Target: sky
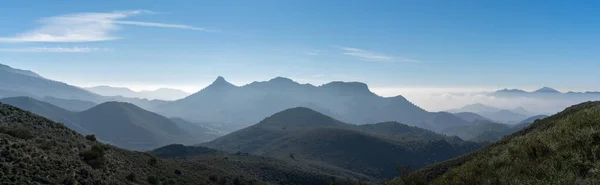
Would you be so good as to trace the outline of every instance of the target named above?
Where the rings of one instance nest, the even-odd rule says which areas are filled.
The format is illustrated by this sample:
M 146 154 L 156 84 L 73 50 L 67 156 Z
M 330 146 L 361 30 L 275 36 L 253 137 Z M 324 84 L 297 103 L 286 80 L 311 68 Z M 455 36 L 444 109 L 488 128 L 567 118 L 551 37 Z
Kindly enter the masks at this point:
M 0 63 L 23 69 L 29 69 L 49 78 L 84 87 L 103 85 L 127 87 L 138 90 L 166 87 L 194 92 L 204 87 L 220 76 L 237 85 L 284 76 L 299 82 L 318 85 L 331 81 L 358 81 L 367 83 L 372 90 L 383 96 L 402 94 L 418 95 L 452 91 L 469 92 L 507 88 L 535 89 L 546 85 L 564 91 L 600 90 L 598 84 L 600 64 L 600 1 L 511 1 L 442 1 L 407 1 L 393 0 L 371 1 L 344 0 L 260 1 L 115 1 L 22 1 L 0 1 Z

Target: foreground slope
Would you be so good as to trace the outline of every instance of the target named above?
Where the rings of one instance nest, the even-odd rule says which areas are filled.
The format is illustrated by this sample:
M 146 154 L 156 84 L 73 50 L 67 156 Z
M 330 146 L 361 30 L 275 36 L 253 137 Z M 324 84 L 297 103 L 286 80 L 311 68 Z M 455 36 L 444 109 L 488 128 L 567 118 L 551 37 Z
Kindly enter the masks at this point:
M 600 174 L 598 170 L 600 163 L 600 117 L 600 102 L 587 102 L 578 105 L 572 106 L 557 114 L 535 122 L 531 125 L 488 146 L 473 153 L 466 155 L 422 169 L 403 178 L 409 184 L 416 184 L 429 181 L 433 184 L 561 184 L 600 184 Z M 396 183 L 401 184 L 402 179 L 397 179 Z
M 447 140 L 446 137 L 427 130 L 408 126 L 394 122 L 357 126 L 344 123 L 307 108 L 298 107 L 282 111 L 267 118 L 257 124 L 216 139 L 210 142 L 201 145 L 230 152 L 245 152 L 257 155 L 271 156 L 281 158 L 308 161 L 316 161 L 325 163 L 377 178 L 388 178 L 397 175 L 396 168 L 402 166 L 409 166 L 417 168 L 463 154 L 479 147 L 477 144 L 463 141 Z
M 196 158 L 160 159 L 148 153 L 128 151 L 95 141 L 94 137 L 81 135 L 58 123 L 53 122 L 47 119 L 5 104 L 0 104 L 0 179 L 0 184 L 191 184 L 211 184 L 228 185 L 251 184 L 328 184 L 332 183 L 343 184 L 356 184 L 358 180 L 347 180 L 352 178 L 363 179 L 362 175 L 331 168 L 324 168 L 312 167 L 303 163 L 288 162 L 269 158 L 244 155 L 230 155 L 208 149 L 196 149 L 188 151 L 196 155 L 203 155 Z M 163 153 L 179 153 L 181 145 L 166 146 L 161 151 L 172 151 Z M 221 155 L 212 155 L 216 153 Z

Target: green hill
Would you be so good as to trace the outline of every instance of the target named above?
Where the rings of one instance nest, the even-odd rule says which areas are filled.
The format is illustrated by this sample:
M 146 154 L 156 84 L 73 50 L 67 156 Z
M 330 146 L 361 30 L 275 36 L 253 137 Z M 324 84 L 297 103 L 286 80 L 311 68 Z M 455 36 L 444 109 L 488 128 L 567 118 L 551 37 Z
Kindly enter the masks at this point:
M 529 126 L 515 133 L 505 137 L 501 140 L 475 152 L 460 157 L 427 167 L 391 183 L 402 184 L 402 179 L 408 184 L 420 184 L 428 181 L 433 185 L 456 184 L 541 184 L 600 184 L 600 174 L 597 169 L 600 163 L 600 121 L 600 102 L 588 102 L 570 107 L 557 114 L 535 122 Z
M 408 126 L 393 122 L 359 126 L 344 123 L 307 108 L 298 107 L 282 111 L 266 118 L 257 124 L 216 139 L 201 145 L 230 152 L 243 152 L 257 155 L 272 156 L 282 159 L 292 159 L 296 160 L 320 162 L 346 169 L 376 178 L 388 178 L 397 175 L 396 167 L 409 166 L 417 168 L 454 157 L 478 148 L 477 144 L 469 142 L 446 140 L 445 136 L 433 133 L 427 130 Z

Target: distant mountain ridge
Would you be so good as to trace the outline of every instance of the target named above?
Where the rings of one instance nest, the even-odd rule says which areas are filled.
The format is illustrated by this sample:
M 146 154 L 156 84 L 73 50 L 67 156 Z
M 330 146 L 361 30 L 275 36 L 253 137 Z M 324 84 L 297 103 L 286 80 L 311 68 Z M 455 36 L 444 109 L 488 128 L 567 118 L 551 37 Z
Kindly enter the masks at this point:
M 27 70 L 15 69 L 5 65 L 0 64 L 0 98 L 3 97 L 13 96 L 17 94 L 21 96 L 31 96 L 44 97 L 49 96 L 66 99 L 95 100 L 102 98 L 99 95 L 92 93 L 78 87 L 72 86 L 65 83 L 46 79 L 35 73 Z
M 390 121 L 396 121 L 415 126 L 436 130 L 451 126 L 469 124 L 469 123 L 453 115 L 441 112 L 429 112 L 413 104 L 401 96 L 391 97 L 381 97 L 370 91 L 366 84 L 358 82 L 332 82 L 318 86 L 307 84 L 300 84 L 290 79 L 279 77 L 267 81 L 255 82 L 242 86 L 237 86 L 228 82 L 222 77 L 218 77 L 214 82 L 202 90 L 182 99 L 166 103 L 155 109 L 156 112 L 173 117 L 180 117 L 190 120 L 220 122 L 230 126 L 235 130 L 260 121 L 265 117 L 286 109 L 300 106 L 309 108 L 333 117 L 342 121 L 357 124 L 363 124 Z
M 479 115 L 484 118 L 486 118 L 495 122 L 502 123 L 511 124 L 515 124 L 520 121 L 529 117 L 531 113 L 523 108 L 519 107 L 510 110 L 497 108 L 482 104 L 478 103 L 476 104 L 467 105 L 461 108 L 447 110 L 447 112 L 451 112 L 463 117 L 467 116 L 465 112 L 473 113 Z M 469 116 L 474 116 L 473 114 Z
M 155 99 L 162 100 L 174 100 L 178 99 L 183 98 L 189 95 L 189 93 L 177 89 L 165 88 L 161 88 L 151 91 L 146 90 L 138 91 L 134 91 L 128 88 L 122 87 L 98 86 L 93 87 L 89 87 L 84 89 L 103 96 L 120 96 L 130 98 L 137 98 L 153 100 Z
M 166 101 L 158 100 L 151 100 L 139 98 L 130 98 L 119 96 L 102 96 L 91 92 L 82 88 L 67 84 L 67 83 L 51 80 L 43 77 L 31 71 L 13 68 L 5 65 L 0 64 L 0 98 L 26 96 L 42 100 L 48 97 L 54 98 L 58 98 L 62 104 L 61 107 L 71 110 L 80 110 L 86 106 L 86 102 L 101 103 L 109 101 L 115 101 L 132 103 L 145 109 L 151 109 L 156 106 L 159 106 Z M 85 102 L 71 102 L 67 100 L 80 100 Z
M 565 96 L 583 95 L 596 96 L 600 95 L 600 92 L 596 91 L 576 92 L 572 91 L 566 92 L 562 92 L 550 87 L 543 87 L 533 91 L 527 91 L 519 89 L 503 89 L 495 91 L 489 94 L 496 96 L 535 96 L 533 95 L 549 96 L 553 95 L 554 96 Z

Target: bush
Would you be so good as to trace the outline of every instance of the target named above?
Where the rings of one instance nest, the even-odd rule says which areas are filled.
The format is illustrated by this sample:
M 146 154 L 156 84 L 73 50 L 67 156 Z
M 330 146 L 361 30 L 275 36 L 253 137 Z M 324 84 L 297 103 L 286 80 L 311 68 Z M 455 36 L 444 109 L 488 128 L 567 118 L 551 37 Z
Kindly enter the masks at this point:
M 158 160 L 156 157 L 152 157 L 148 162 L 148 164 L 153 165 L 151 166 L 155 166 L 157 164 Z
M 86 135 L 85 138 L 90 141 L 97 141 L 96 137 L 94 137 L 96 136 L 92 134 L 90 135 Z
M 136 175 L 133 173 L 131 173 L 127 175 L 126 178 L 128 180 L 132 182 L 136 182 Z
M 147 177 L 147 182 L 151 184 L 156 185 L 160 182 L 159 181 L 157 177 L 153 175 L 151 175 Z
M 94 144 L 91 149 L 87 151 L 81 153 L 80 155 L 84 161 L 85 162 L 93 168 L 96 169 L 105 167 L 104 166 L 106 161 L 105 156 L 105 151 L 104 147 L 100 144 Z
M 217 182 L 218 178 L 216 175 L 209 175 L 209 180 L 213 182 Z

